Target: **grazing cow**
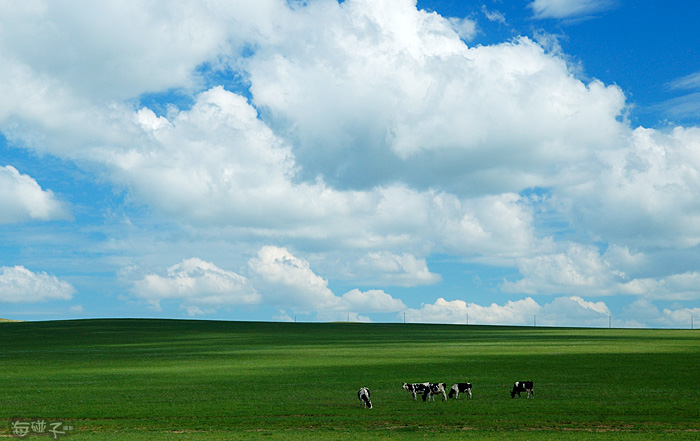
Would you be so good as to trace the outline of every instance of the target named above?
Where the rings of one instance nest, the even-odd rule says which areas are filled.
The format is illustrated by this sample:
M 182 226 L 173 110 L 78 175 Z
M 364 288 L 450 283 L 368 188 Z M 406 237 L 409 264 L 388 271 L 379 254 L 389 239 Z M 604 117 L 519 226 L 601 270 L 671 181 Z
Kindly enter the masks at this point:
M 445 389 L 446 389 L 446 383 L 430 383 L 429 386 L 423 395 L 423 401 L 426 401 L 426 399 L 434 401 L 434 394 L 442 394 L 444 401 L 447 401 L 447 397 Z
M 370 392 L 368 388 L 364 387 L 360 388 L 357 394 L 358 398 L 363 406 L 369 409 L 372 409 L 372 404 L 370 400 Z
M 429 389 L 430 383 L 403 383 L 402 388 L 407 391 L 411 394 L 415 401 L 417 394 L 423 394 Z M 424 399 L 425 402 L 425 396 Z
M 455 383 L 451 388 L 449 394 L 449 398 L 453 398 L 458 399 L 460 393 L 468 394 L 471 399 L 472 397 L 472 383 Z
M 521 392 L 527 392 L 527 398 L 529 399 L 531 394 L 534 400 L 534 387 L 532 381 L 516 381 L 513 386 L 511 393 L 511 398 L 515 398 L 516 393 L 520 399 Z

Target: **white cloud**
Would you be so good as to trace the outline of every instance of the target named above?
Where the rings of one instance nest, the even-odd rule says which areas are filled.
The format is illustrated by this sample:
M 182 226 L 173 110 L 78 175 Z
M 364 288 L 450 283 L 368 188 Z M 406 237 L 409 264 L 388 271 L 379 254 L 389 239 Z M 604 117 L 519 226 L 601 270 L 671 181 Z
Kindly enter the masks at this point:
M 35 180 L 28 175 L 20 174 L 18 170 L 11 166 L 0 167 L 0 204 L 2 208 L 0 212 L 0 224 L 23 222 L 33 220 L 40 220 L 44 221 L 60 219 L 71 219 L 71 214 L 65 203 L 58 200 L 51 190 L 43 190 Z
M 484 263 L 517 267 L 523 279 L 503 284 L 505 292 L 567 296 L 568 306 L 594 312 L 596 307 L 572 300 L 576 296 L 627 294 L 654 298 L 697 299 L 697 274 L 687 268 L 648 271 L 662 259 L 649 250 L 664 250 L 671 261 L 700 244 L 700 132 L 698 128 L 631 129 L 624 118 L 626 99 L 619 87 L 581 81 L 552 36 L 539 36 L 541 44 L 523 37 L 502 44 L 468 47 L 476 23 L 417 10 L 413 0 L 362 0 L 303 2 L 293 4 L 280 0 L 199 3 L 185 0 L 128 4 L 110 1 L 81 7 L 41 1 L 0 4 L 0 65 L 0 129 L 10 142 L 66 158 L 126 191 L 128 203 L 147 205 L 152 214 L 182 227 L 193 243 L 202 234 L 243 241 L 247 250 L 266 244 L 285 244 L 306 256 L 331 256 L 333 261 L 316 274 L 308 262 L 279 247 L 265 248 L 247 266 L 262 289 L 254 292 L 249 279 L 197 259 L 184 261 L 161 274 L 151 274 L 133 284 L 139 296 L 157 305 L 163 298 L 181 302 L 185 314 L 206 314 L 225 304 L 268 302 L 286 310 L 358 314 L 397 308 L 400 301 L 381 291 L 332 293 L 328 281 L 342 275 L 393 286 L 429 285 L 440 279 L 428 266 L 430 256 L 442 253 Z M 66 204 L 9 165 L 0 169 L 0 223 L 70 218 Z M 614 1 L 536 1 L 530 4 L 537 18 L 577 18 L 614 6 Z M 165 94 L 173 89 L 192 98 L 192 108 L 135 109 L 142 94 Z M 567 221 L 573 240 L 609 244 L 605 255 L 592 246 L 561 243 L 540 222 L 544 210 Z M 242 78 L 251 98 L 214 86 L 208 69 Z M 552 197 L 543 203 L 519 195 L 532 187 L 544 187 Z M 697 73 L 670 84 L 672 90 L 697 90 Z M 507 304 L 482 311 L 487 320 L 507 319 Z M 137 27 L 125 38 L 124 22 Z M 501 21 L 501 17 L 483 9 L 489 20 Z M 221 286 L 230 286 L 234 293 L 227 298 Z M 449 304 L 445 311 L 459 311 L 459 304 Z
M 606 262 L 602 259 L 596 247 L 571 244 L 565 252 L 544 255 L 519 259 L 517 263 L 519 271 L 523 278 L 515 282 L 504 282 L 502 288 L 504 292 L 535 294 L 568 294 L 584 293 L 588 295 L 597 295 L 614 294 L 610 291 L 616 287 L 616 275 Z
M 259 277 L 258 284 L 265 287 L 266 299 L 282 308 L 292 306 L 302 310 L 316 310 L 337 309 L 340 305 L 340 301 L 328 287 L 328 281 L 317 275 L 311 269 L 308 261 L 298 258 L 284 248 L 269 246 L 265 246 L 259 250 L 257 257 L 252 258 L 248 263 L 250 270 Z
M 264 118 L 275 132 L 289 134 L 302 175 L 309 178 L 322 174 L 333 186 L 363 188 L 399 178 L 416 187 L 438 186 L 457 192 L 495 193 L 555 183 L 559 172 L 617 141 L 622 126 L 616 119 L 625 108 L 625 98 L 619 88 L 596 82 L 585 84 L 573 77 L 564 59 L 545 53 L 542 47 L 525 38 L 497 45 L 468 48 L 456 35 L 447 21 L 402 2 L 370 2 L 383 7 L 370 6 L 365 1 L 347 1 L 338 9 L 309 8 L 299 12 L 294 24 L 282 24 L 281 33 L 295 36 L 259 50 L 246 60 L 254 106 L 264 110 Z M 327 23 L 321 30 L 316 24 Z
M 490 12 L 487 8 L 486 5 L 482 5 L 481 10 L 486 17 L 490 21 L 495 22 L 503 24 L 507 24 L 505 16 L 502 12 L 495 10 Z
M 451 17 L 447 20 L 452 26 L 454 30 L 459 36 L 462 39 L 466 41 L 473 39 L 477 32 L 476 22 L 470 19 L 466 18 L 461 18 Z
M 586 182 L 557 189 L 555 195 L 569 213 L 571 223 L 581 230 L 591 233 L 594 237 L 632 248 L 652 248 L 656 247 L 689 248 L 700 243 L 700 132 L 700 128 L 688 128 L 676 127 L 668 133 L 640 127 L 631 133 L 624 147 L 600 153 L 598 165 L 590 165 L 593 173 Z
M 168 268 L 165 276 L 154 274 L 149 274 L 139 280 L 133 282 L 132 292 L 135 297 L 148 301 L 151 306 L 160 311 L 160 302 L 164 300 L 182 301 L 182 306 L 189 315 L 203 314 L 202 306 L 208 306 L 210 311 L 217 307 L 229 305 L 237 305 L 256 304 L 260 302 L 261 296 L 250 284 L 246 278 L 230 271 L 223 270 L 212 263 L 196 258 L 190 258 Z
M 399 299 L 395 299 L 390 295 L 381 290 L 372 290 L 364 292 L 355 289 L 343 294 L 342 299 L 345 308 L 356 311 L 367 312 L 394 312 L 402 310 L 406 308 L 403 302 Z
M 11 303 L 29 303 L 44 302 L 54 300 L 70 300 L 75 292 L 74 288 L 70 283 L 60 280 L 55 276 L 44 272 L 36 273 L 29 270 L 22 266 L 8 267 L 4 266 L 0 268 L 0 302 Z
M 429 285 L 439 282 L 442 278 L 437 274 L 431 273 L 426 263 L 425 259 L 418 259 L 414 256 L 410 254 L 395 255 L 389 252 L 369 252 L 357 262 L 354 277 L 362 279 L 376 279 L 384 284 L 388 284 L 398 286 L 406 286 Z
M 700 114 L 700 72 L 695 72 L 670 82 L 666 85 L 670 90 L 680 94 L 661 103 L 651 107 L 652 110 L 661 110 L 670 120 L 691 121 L 697 122 Z
M 74 314 L 83 314 L 84 312 L 84 307 L 81 305 L 73 305 L 75 306 L 71 306 L 68 310 L 69 313 Z
M 407 309 L 406 314 L 406 321 L 413 323 L 466 323 L 468 314 L 469 324 L 503 324 L 512 325 L 517 324 L 521 325 L 532 323 L 532 317 L 542 309 L 533 299 L 529 297 L 523 300 L 509 301 L 502 305 L 494 303 L 488 306 L 482 306 L 475 303 L 468 303 L 462 300 L 449 301 L 439 297 L 434 304 L 423 304 L 420 309 Z
M 671 89 L 690 90 L 700 90 L 700 71 L 699 71 L 677 79 L 668 84 Z
M 452 194 L 433 191 L 418 191 L 399 183 L 360 191 L 334 189 L 322 180 L 306 183 L 300 180 L 298 164 L 290 146 L 259 119 L 255 110 L 243 97 L 217 87 L 199 95 L 193 109 L 158 118 L 150 109 L 141 109 L 133 116 L 147 140 L 137 148 L 106 152 L 102 159 L 111 165 L 115 180 L 131 188 L 133 196 L 166 214 L 194 226 L 226 226 L 229 231 L 239 231 L 250 237 L 315 240 L 322 247 L 330 249 L 368 249 L 385 260 L 395 260 L 393 265 L 380 264 L 388 272 L 376 276 L 385 282 L 404 285 L 432 283 L 436 280 L 418 254 L 442 251 L 470 255 L 490 254 L 517 255 L 532 247 L 542 246 L 542 240 L 534 238 L 530 207 L 516 194 L 468 198 L 460 198 Z M 399 255 L 392 249 L 402 249 Z
M 658 306 L 648 299 L 642 298 L 631 303 L 624 308 L 623 323 L 624 327 L 662 327 L 683 328 L 687 329 L 692 327 L 697 330 L 700 325 L 700 308 L 687 308 L 679 307 L 660 310 Z
M 630 294 L 641 295 L 650 299 L 681 300 L 696 300 L 700 299 L 700 273 L 693 271 L 679 274 L 672 274 L 664 277 L 656 278 L 641 278 L 630 281 L 624 285 L 625 292 Z
M 264 295 L 266 303 L 284 310 L 290 308 L 297 312 L 306 313 L 315 313 L 319 317 L 325 319 L 346 319 L 346 313 L 355 313 L 354 321 L 365 321 L 369 319 L 356 315 L 360 313 L 393 312 L 406 308 L 402 301 L 393 297 L 381 290 L 372 290 L 364 292 L 355 289 L 337 297 L 328 286 L 328 281 L 314 273 L 308 261 L 296 257 L 285 248 L 270 246 L 265 246 L 259 250 L 258 255 L 249 261 L 249 267 L 253 274 L 256 285 Z
M 584 16 L 607 10 L 615 6 L 618 0 L 534 0 L 529 6 L 533 11 L 536 18 L 551 18 L 560 19 Z
M 105 0 L 98 4 L 87 1 L 80 2 L 79 6 L 73 3 L 35 1 L 16 3 L 3 3 L 0 7 L 0 26 L 4 30 L 0 51 L 13 65 L 29 67 L 39 77 L 53 77 L 60 86 L 77 91 L 81 95 L 99 96 L 108 100 L 130 99 L 146 91 L 157 91 L 192 85 L 196 67 L 204 61 L 212 59 L 227 47 L 227 40 L 237 42 L 236 33 L 247 28 L 246 22 L 256 21 L 254 9 L 243 2 L 210 2 L 205 4 L 190 0 L 166 2 L 136 2 L 128 4 L 112 0 Z M 268 5 L 276 2 L 262 0 L 255 3 L 261 11 L 268 11 Z M 238 25 L 229 26 L 232 21 Z
M 502 291 L 507 293 L 542 294 L 559 295 L 559 294 L 595 296 L 629 295 L 640 296 L 650 299 L 681 300 L 700 300 L 700 273 L 693 271 L 681 273 L 672 273 L 656 277 L 633 277 L 621 269 L 625 268 L 631 272 L 641 273 L 640 267 L 649 266 L 648 257 L 641 253 L 631 254 L 629 250 L 614 246 L 602 255 L 596 247 L 577 244 L 570 244 L 560 252 L 516 259 L 517 267 L 522 278 L 516 281 L 505 281 L 501 286 Z
M 484 306 L 459 300 L 448 301 L 440 297 L 434 304 L 423 304 L 420 309 L 410 309 L 406 311 L 406 320 L 410 322 L 427 323 L 444 323 L 465 324 L 468 319 L 469 324 L 520 325 L 563 326 L 607 326 L 610 310 L 603 302 L 589 302 L 577 296 L 555 298 L 551 303 L 540 305 L 530 297 L 515 301 L 508 301 L 502 305 L 494 303 L 488 306 Z
M 669 309 L 667 308 L 663 309 L 663 315 L 659 318 L 658 323 L 662 326 L 684 328 L 692 327 L 694 329 L 699 326 L 698 322 L 700 321 L 700 308 L 694 308 Z
M 545 304 L 537 315 L 536 319 L 537 325 L 552 326 L 585 326 L 604 327 L 609 325 L 611 312 L 607 305 L 601 301 L 595 302 L 587 301 L 578 296 L 572 296 L 568 297 L 559 297 L 554 299 L 551 303 Z
M 108 150 L 139 143 L 130 137 L 134 129 L 128 123 L 130 107 L 144 94 L 159 94 L 175 90 L 186 96 L 202 87 L 202 69 L 231 69 L 229 61 L 237 56 L 253 36 L 274 37 L 273 17 L 286 14 L 286 3 L 280 0 L 259 0 L 254 3 L 219 1 L 203 3 L 190 0 L 183 0 L 124 3 L 119 1 L 107 0 L 99 3 L 81 2 L 79 7 L 70 2 L 3 2 L 0 6 L 0 28 L 4 29 L 0 45 L 0 96 L 0 128 L 9 140 L 27 145 L 36 150 L 74 159 L 92 158 L 96 150 Z

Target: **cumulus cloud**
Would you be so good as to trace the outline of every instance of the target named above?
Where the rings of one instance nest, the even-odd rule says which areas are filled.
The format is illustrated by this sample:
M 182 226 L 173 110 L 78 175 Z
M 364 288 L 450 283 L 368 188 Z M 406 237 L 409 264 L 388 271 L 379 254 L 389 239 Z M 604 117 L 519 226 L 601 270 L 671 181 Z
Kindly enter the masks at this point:
M 488 306 L 482 306 L 475 303 L 468 303 L 462 300 L 455 300 L 449 301 L 439 297 L 433 304 L 424 304 L 418 309 L 407 309 L 406 314 L 406 321 L 421 323 L 466 323 L 468 317 L 469 324 L 525 324 L 532 323 L 532 317 L 540 311 L 542 307 L 529 297 L 523 300 L 509 301 L 502 305 L 494 303 Z
M 638 249 L 661 247 L 684 248 L 693 247 L 700 243 L 700 182 L 700 129 L 676 127 L 668 133 L 640 127 L 631 132 L 623 149 L 616 149 L 599 153 L 599 166 L 590 168 L 597 173 L 584 183 L 558 188 L 554 193 L 569 214 L 571 224 L 603 240 Z
M 626 327 L 662 327 L 683 328 L 687 329 L 692 327 L 698 329 L 698 317 L 700 317 L 700 308 L 677 307 L 661 309 L 649 299 L 641 298 L 631 303 L 624 308 L 624 313 L 622 325 Z
M 37 182 L 29 176 L 21 173 L 15 168 L 11 166 L 0 167 L 0 204 L 2 208 L 0 212 L 0 224 L 23 222 L 31 220 L 40 220 L 45 221 L 59 219 L 71 219 L 70 212 L 65 203 L 57 199 L 51 190 L 43 190 Z
M 37 77 L 53 77 L 58 85 L 84 96 L 90 95 L 110 100 L 130 99 L 146 91 L 156 91 L 191 85 L 195 79 L 194 73 L 199 63 L 213 58 L 227 48 L 227 39 L 233 44 L 237 43 L 236 32 L 242 32 L 276 1 L 260 0 L 254 8 L 242 2 L 213 2 L 202 4 L 188 0 L 171 2 L 141 2 L 125 5 L 119 1 L 105 0 L 98 5 L 90 2 L 81 2 L 79 9 L 73 4 L 57 2 L 40 2 L 4 3 L 0 8 L 0 22 L 3 29 L 2 53 L 12 65 L 31 69 Z M 122 32 L 129 27 L 130 33 Z
M 77 11 L 74 3 L 42 2 L 3 3 L 0 7 L 0 26 L 3 30 L 3 38 L 0 42 L 0 63 L 4 67 L 0 73 L 0 128 L 9 140 L 27 145 L 36 150 L 74 159 L 94 159 L 103 162 L 102 154 L 126 145 L 135 145 L 142 141 L 131 137 L 134 128 L 129 123 L 131 106 L 143 95 L 179 91 L 186 96 L 207 82 L 202 70 L 228 69 L 229 57 L 236 58 L 254 36 L 274 36 L 274 17 L 286 14 L 286 2 L 278 0 L 262 0 L 254 2 L 209 2 L 205 4 L 184 0 L 169 2 L 138 2 L 128 5 L 118 1 L 106 0 L 98 5 L 83 1 Z
M 0 268 L 0 302 L 11 303 L 29 303 L 44 302 L 54 300 L 71 300 L 76 291 L 70 283 L 58 279 L 56 276 L 44 272 L 36 273 L 31 271 L 22 266 L 8 267 L 4 266 Z
M 342 295 L 342 301 L 348 309 L 356 311 L 371 312 L 395 312 L 405 309 L 406 305 L 400 300 L 395 298 L 381 290 L 370 290 L 365 292 L 355 289 Z
M 338 308 L 340 301 L 328 287 L 328 281 L 314 273 L 311 269 L 308 261 L 296 257 L 284 248 L 272 246 L 265 246 L 259 250 L 257 257 L 251 258 L 248 264 L 252 272 L 260 277 L 260 283 L 267 285 L 267 296 L 281 306 L 292 306 L 308 310 L 313 309 L 321 310 Z
M 549 18 L 562 19 L 589 15 L 609 9 L 615 6 L 618 0 L 535 0 L 528 6 L 533 10 L 535 17 L 540 19 Z
M 156 310 L 160 310 L 162 300 L 169 300 L 181 301 L 183 309 L 190 315 L 196 315 L 203 314 L 202 306 L 209 307 L 209 312 L 218 306 L 256 304 L 260 302 L 261 296 L 250 284 L 246 278 L 233 272 L 224 270 L 209 262 L 196 258 L 190 258 L 168 268 L 164 276 L 157 274 L 149 274 L 139 280 L 134 281 L 132 291 L 135 297 L 145 300 Z
M 406 309 L 404 303 L 381 290 L 362 291 L 354 289 L 340 296 L 335 295 L 328 286 L 328 281 L 314 273 L 308 261 L 297 257 L 284 248 L 265 245 L 248 263 L 250 278 L 219 268 L 215 264 L 196 258 L 190 258 L 168 268 L 164 275 L 152 273 L 132 282 L 132 297 L 147 301 L 155 310 L 160 310 L 162 301 L 180 302 L 180 310 L 191 316 L 212 314 L 222 307 L 228 306 L 265 304 L 280 310 L 279 319 L 289 320 L 290 316 L 284 311 L 290 309 L 297 313 L 315 316 L 319 320 L 346 320 L 348 316 L 354 321 L 371 321 L 365 314 L 394 312 Z
M 517 292 L 531 294 L 543 294 L 585 293 L 589 295 L 596 295 L 613 294 L 608 290 L 615 287 L 615 273 L 601 257 L 596 247 L 571 244 L 565 252 L 528 257 L 518 260 L 518 269 L 523 278 L 515 282 L 504 282 L 502 289 L 506 292 Z
M 628 295 L 641 296 L 650 299 L 681 300 L 700 300 L 700 274 L 695 271 L 676 273 L 655 277 L 634 277 L 621 270 L 623 268 L 640 273 L 639 267 L 647 266 L 648 257 L 641 253 L 631 254 L 627 248 L 613 247 L 602 254 L 596 247 L 577 244 L 570 244 L 560 252 L 516 259 L 517 267 L 522 278 L 516 281 L 504 281 L 501 287 L 502 291 L 509 293 L 540 294 L 558 295 L 563 294 L 594 296 Z
M 447 20 L 452 26 L 455 31 L 460 37 L 462 39 L 466 41 L 473 39 L 477 32 L 476 22 L 467 18 L 461 18 L 451 17 Z
M 297 257 L 284 248 L 272 246 L 265 246 L 259 250 L 258 255 L 249 261 L 249 268 L 256 277 L 254 279 L 264 294 L 266 302 L 283 310 L 289 308 L 299 312 L 316 314 L 320 317 L 327 319 L 331 317 L 344 318 L 346 313 L 356 313 L 355 318 L 367 321 L 356 314 L 358 313 L 395 312 L 406 308 L 403 302 L 380 290 L 370 290 L 365 292 L 355 289 L 337 297 L 328 286 L 328 281 L 314 273 L 308 261 Z
M 555 298 L 551 303 L 540 305 L 530 297 L 515 301 L 508 301 L 502 305 L 494 303 L 488 306 L 484 306 L 459 300 L 450 301 L 440 298 L 433 304 L 424 304 L 418 309 L 410 309 L 406 311 L 406 321 L 422 323 L 445 323 L 464 324 L 468 319 L 469 324 L 522 325 L 563 326 L 607 326 L 610 309 L 602 302 L 589 302 L 577 296 Z
M 14 2 L 0 4 L 0 65 L 0 129 L 10 142 L 71 160 L 128 194 L 124 199 L 182 227 L 190 239 L 203 234 L 245 241 L 248 250 L 263 243 L 288 245 L 306 256 L 331 256 L 336 265 L 318 266 L 280 247 L 264 247 L 247 265 L 248 278 L 195 258 L 135 281 L 133 294 L 156 305 L 166 298 L 180 303 L 187 315 L 207 314 L 221 306 L 269 302 L 283 311 L 349 312 L 364 321 L 370 311 L 397 311 L 401 301 L 377 290 L 332 293 L 328 281 L 342 277 L 402 287 L 436 284 L 441 278 L 429 268 L 430 257 L 442 253 L 469 261 L 518 268 L 521 278 L 503 283 L 505 293 L 568 296 L 552 305 L 604 315 L 598 305 L 572 299 L 619 293 L 652 298 L 697 299 L 697 274 L 693 269 L 660 267 L 659 261 L 679 261 L 679 250 L 690 254 L 700 243 L 700 133 L 698 128 L 632 129 L 625 119 L 626 99 L 619 87 L 580 79 L 564 55 L 524 36 L 494 45 L 468 46 L 476 30 L 475 22 L 418 10 L 413 0 L 207 2 L 171 1 L 165 9 L 159 1 L 129 5 L 112 0 L 79 8 L 60 3 Z M 66 204 L 9 165 L 0 169 L 0 223 L 70 218 Z M 544 307 L 529 300 L 486 307 L 440 301 L 421 309 L 426 318 L 455 317 L 471 308 L 488 322 L 507 321 L 509 310 L 537 311 Z M 529 4 L 536 18 L 578 18 L 609 8 L 616 2 L 600 0 L 536 0 Z M 148 108 L 146 94 L 166 96 L 172 90 L 192 99 L 181 109 L 173 105 Z M 563 242 L 546 221 L 549 215 L 559 220 L 577 243 Z M 694 73 L 669 85 L 672 90 L 697 91 L 698 77 Z M 221 78 L 237 82 L 235 92 L 215 83 Z M 533 188 L 548 193 L 545 199 L 524 197 Z M 124 37 L 123 23 L 135 24 L 135 31 Z M 482 8 L 489 21 L 505 18 Z
M 568 326 L 590 326 L 603 327 L 610 324 L 609 320 L 611 313 L 607 305 L 603 301 L 594 302 L 585 300 L 578 296 L 572 296 L 568 297 L 560 297 L 556 298 L 550 303 L 545 304 L 537 315 L 536 319 L 537 325 L 554 326 L 560 326 L 565 323 Z
M 389 252 L 369 252 L 356 263 L 356 278 L 368 278 L 377 280 L 386 284 L 398 286 L 407 286 L 428 285 L 436 283 L 441 280 L 440 275 L 430 272 L 425 259 L 418 259 L 414 256 L 410 254 L 395 255 Z
M 494 196 L 464 197 L 433 190 L 419 191 L 399 183 L 359 191 L 335 189 L 320 179 L 307 183 L 300 179 L 300 166 L 290 144 L 278 136 L 260 119 L 254 107 L 240 95 L 215 87 L 199 95 L 193 107 L 164 117 L 142 107 L 133 117 L 148 140 L 137 148 L 109 152 L 103 159 L 111 165 L 115 180 L 129 187 L 137 199 L 191 225 L 225 225 L 251 236 L 315 240 L 320 248 L 376 249 L 372 259 L 395 260 L 377 265 L 389 271 L 380 277 L 386 282 L 403 286 L 432 283 L 437 280 L 427 269 L 421 255 L 434 251 L 473 255 L 488 254 L 512 256 L 531 248 L 544 246 L 543 241 L 534 236 L 531 209 L 519 195 L 508 193 Z M 402 254 L 392 253 L 392 249 L 403 249 Z M 368 264 L 366 256 L 361 263 Z
M 549 185 L 556 181 L 558 170 L 591 157 L 595 151 L 609 146 L 623 127 L 616 119 L 626 106 L 621 89 L 594 81 L 586 85 L 572 76 L 564 59 L 548 54 L 528 37 L 493 46 L 468 47 L 451 28 L 449 21 L 402 2 L 370 2 L 358 0 L 345 2 L 338 8 L 311 7 L 298 12 L 298 22 L 282 24 L 281 33 L 295 32 L 296 37 L 263 47 L 245 61 L 254 103 L 274 131 L 286 134 L 293 143 L 298 163 L 307 179 L 321 174 L 334 186 L 363 188 L 399 178 L 417 187 L 438 186 L 454 192 L 488 192 L 518 191 L 528 186 Z M 316 23 L 327 23 L 320 30 Z

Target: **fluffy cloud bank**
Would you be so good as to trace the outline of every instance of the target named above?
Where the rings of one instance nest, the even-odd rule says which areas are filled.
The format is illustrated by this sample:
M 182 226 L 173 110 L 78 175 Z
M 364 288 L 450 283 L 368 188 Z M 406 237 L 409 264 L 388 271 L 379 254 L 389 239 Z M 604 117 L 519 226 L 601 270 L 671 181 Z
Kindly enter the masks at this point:
M 33 220 L 40 220 L 45 221 L 57 219 L 68 219 L 72 216 L 65 204 L 58 200 L 50 190 L 43 190 L 35 180 L 29 176 L 21 173 L 15 168 L 11 166 L 0 167 L 0 211 L 0 224 L 15 223 Z
M 0 302 L 13 303 L 32 303 L 49 301 L 54 300 L 70 300 L 76 291 L 70 283 L 63 281 L 52 275 L 44 272 L 36 273 L 29 270 L 22 266 L 6 267 L 0 267 Z
M 345 319 L 347 313 L 354 313 L 353 317 L 368 321 L 367 317 L 358 314 L 394 312 L 407 308 L 401 301 L 380 290 L 361 291 L 356 288 L 338 297 L 328 287 L 328 281 L 314 273 L 308 261 L 298 258 L 282 247 L 264 246 L 248 263 L 249 277 L 221 269 L 212 263 L 196 258 L 190 258 L 168 268 L 165 275 L 149 274 L 140 279 L 132 281 L 132 293 L 134 297 L 147 301 L 153 308 L 160 309 L 162 300 L 180 302 L 181 307 L 191 315 L 212 312 L 221 307 L 240 305 L 253 305 L 263 303 L 283 311 L 289 310 L 324 320 Z
M 467 321 L 471 324 L 560 326 L 563 322 L 570 326 L 590 326 L 599 327 L 608 325 L 610 311 L 604 302 L 589 302 L 578 296 L 558 297 L 548 304 L 540 305 L 530 297 L 515 301 L 509 301 L 502 305 L 494 303 L 488 306 L 484 306 L 459 300 L 448 301 L 442 298 L 437 299 L 435 303 L 422 305 L 420 309 L 407 309 L 406 314 L 406 320 L 411 322 L 426 323 L 448 323 L 463 324 Z
M 304 177 L 324 176 L 333 186 L 365 188 L 399 178 L 416 187 L 438 186 L 457 193 L 519 191 L 526 187 L 551 185 L 568 165 L 586 160 L 615 141 L 623 126 L 615 119 L 624 111 L 625 98 L 619 88 L 594 81 L 586 85 L 571 74 L 564 59 L 551 55 L 526 37 L 493 46 L 468 47 L 451 28 L 449 21 L 438 15 L 417 10 L 411 1 L 380 2 L 359 0 L 337 4 L 318 2 L 295 12 L 295 20 L 280 23 L 280 33 L 295 37 L 267 41 L 243 65 L 250 79 L 253 102 L 273 129 L 292 140 Z
M 160 302 L 164 300 L 179 300 L 185 302 L 181 305 L 191 314 L 201 312 L 200 306 L 238 305 L 259 303 L 260 295 L 253 289 L 245 278 L 235 273 L 223 270 L 211 263 L 195 258 L 190 258 L 168 268 L 165 276 L 154 274 L 146 275 L 143 279 L 135 281 L 133 285 L 133 291 L 137 297 L 147 300 L 156 310 L 161 308 Z
M 160 271 L 132 281 L 132 295 L 156 307 L 167 301 L 180 304 L 188 314 L 206 313 L 221 307 L 266 304 L 285 311 L 322 315 L 389 313 L 406 310 L 403 302 L 380 289 L 352 290 L 339 296 L 329 288 L 334 280 L 356 281 L 363 286 L 410 287 L 436 285 L 443 279 L 431 265 L 431 258 L 443 254 L 466 262 L 515 268 L 519 275 L 500 284 L 501 291 L 516 296 L 555 295 L 553 302 L 540 306 L 530 298 L 488 306 L 431 299 L 414 313 L 426 320 L 460 320 L 462 312 L 482 317 L 484 323 L 526 322 L 520 317 L 558 308 L 590 314 L 593 321 L 606 314 L 601 306 L 581 299 L 616 294 L 683 301 L 699 299 L 696 249 L 700 244 L 700 129 L 676 127 L 659 130 L 631 127 L 625 119 L 626 99 L 619 87 L 577 77 L 566 57 L 522 36 L 500 44 L 469 46 L 477 24 L 417 9 L 413 0 L 364 0 L 291 2 L 276 0 L 195 3 L 173 0 L 166 9 L 158 2 L 125 3 L 108 0 L 75 13 L 73 6 L 56 2 L 3 3 L 0 7 L 0 65 L 0 129 L 10 143 L 69 160 L 125 196 L 127 209 L 146 207 L 147 214 L 177 227 L 196 257 L 197 242 L 205 235 L 225 244 L 243 244 L 235 260 L 247 263 L 240 274 L 197 258 L 159 264 Z M 0 169 L 0 224 L 70 218 L 67 207 L 54 194 L 10 165 Z M 579 18 L 614 5 L 605 0 L 535 0 L 529 4 L 537 18 Z M 671 86 L 694 92 L 699 82 L 695 73 Z M 138 257 L 148 253 L 138 245 L 124 252 Z M 123 23 L 136 24 L 126 37 Z

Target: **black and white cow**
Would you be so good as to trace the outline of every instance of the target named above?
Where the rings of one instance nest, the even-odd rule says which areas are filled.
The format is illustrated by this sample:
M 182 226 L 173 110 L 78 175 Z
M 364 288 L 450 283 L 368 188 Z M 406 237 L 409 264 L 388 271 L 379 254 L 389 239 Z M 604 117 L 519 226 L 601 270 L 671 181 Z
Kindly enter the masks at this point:
M 402 388 L 407 391 L 411 394 L 415 401 L 417 394 L 425 394 L 430 387 L 430 383 L 426 382 L 427 383 L 403 383 Z M 425 396 L 424 399 L 425 402 Z
M 434 394 L 442 394 L 444 401 L 447 401 L 446 387 L 446 383 L 429 383 L 429 386 L 423 395 L 423 401 L 426 401 L 426 399 L 434 401 Z
M 453 398 L 458 399 L 460 393 L 464 393 L 469 395 L 469 398 L 472 398 L 472 383 L 455 383 L 451 388 L 449 394 L 449 398 Z
M 362 406 L 363 406 L 369 409 L 372 409 L 372 404 L 370 400 L 370 392 L 368 388 L 364 387 L 360 388 L 357 394 L 358 398 L 360 401 Z
M 531 394 L 534 399 L 534 387 L 532 381 L 516 381 L 513 386 L 511 393 L 511 398 L 515 398 L 516 393 L 520 399 L 521 392 L 527 392 L 527 398 L 529 399 Z

